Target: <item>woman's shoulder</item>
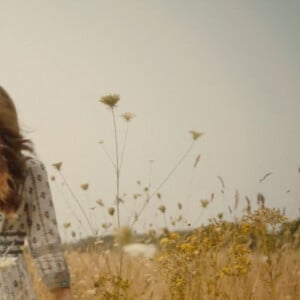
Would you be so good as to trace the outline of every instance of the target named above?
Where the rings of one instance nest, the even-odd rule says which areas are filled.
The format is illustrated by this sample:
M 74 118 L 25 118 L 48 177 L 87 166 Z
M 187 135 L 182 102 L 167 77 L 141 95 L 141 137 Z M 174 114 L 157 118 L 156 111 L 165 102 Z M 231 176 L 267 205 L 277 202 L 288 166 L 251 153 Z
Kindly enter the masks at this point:
M 43 171 L 45 170 L 45 166 L 43 162 L 39 159 L 36 157 L 27 157 L 25 163 L 27 171 L 28 170 L 36 171 L 40 170 Z

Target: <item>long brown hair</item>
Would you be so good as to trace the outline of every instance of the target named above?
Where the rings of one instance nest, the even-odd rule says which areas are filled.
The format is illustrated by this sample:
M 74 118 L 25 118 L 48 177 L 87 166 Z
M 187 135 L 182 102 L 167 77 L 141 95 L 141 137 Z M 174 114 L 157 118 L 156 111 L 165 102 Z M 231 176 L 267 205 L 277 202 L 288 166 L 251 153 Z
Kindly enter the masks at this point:
M 34 153 L 32 142 L 28 139 L 25 139 L 21 133 L 16 108 L 13 101 L 6 91 L 0 86 L 0 211 L 10 214 L 16 212 L 21 202 L 21 195 L 19 195 L 19 190 L 23 183 L 26 170 L 25 169 L 25 162 L 29 157 L 22 152 L 26 151 L 30 153 Z

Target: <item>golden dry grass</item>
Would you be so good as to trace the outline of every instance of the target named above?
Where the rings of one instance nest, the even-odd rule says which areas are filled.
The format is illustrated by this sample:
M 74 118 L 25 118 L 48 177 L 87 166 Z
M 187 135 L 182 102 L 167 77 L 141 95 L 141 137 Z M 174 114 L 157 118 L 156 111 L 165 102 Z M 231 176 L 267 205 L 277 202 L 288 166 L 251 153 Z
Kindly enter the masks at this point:
M 205 264 L 200 265 L 199 275 L 190 274 L 191 281 L 185 291 L 182 299 L 192 300 L 201 299 L 232 299 L 295 300 L 300 298 L 300 250 L 285 247 L 270 256 L 271 262 L 258 250 L 250 254 L 251 267 L 248 274 L 236 276 L 212 277 L 217 274 L 212 270 L 213 265 Z M 87 252 L 79 252 L 71 250 L 65 253 L 70 268 L 72 279 L 72 287 L 75 299 L 116 299 L 104 293 L 111 288 L 109 275 L 117 271 L 120 257 L 118 253 L 98 253 L 91 250 Z M 159 273 L 160 267 L 156 259 L 152 260 L 132 258 L 124 255 L 122 278 L 126 278 L 130 282 L 130 286 L 124 295 L 120 294 L 119 299 L 153 299 L 157 300 L 172 299 L 180 299 L 176 291 L 172 295 L 167 278 Z M 35 288 L 40 299 L 51 300 L 51 296 L 35 272 L 31 259 L 28 257 L 30 270 L 33 275 Z M 225 251 L 217 254 L 217 269 L 224 265 L 227 258 Z M 99 280 L 99 276 L 105 277 L 105 274 L 109 276 L 105 279 Z M 182 271 L 182 266 L 178 266 L 178 271 Z

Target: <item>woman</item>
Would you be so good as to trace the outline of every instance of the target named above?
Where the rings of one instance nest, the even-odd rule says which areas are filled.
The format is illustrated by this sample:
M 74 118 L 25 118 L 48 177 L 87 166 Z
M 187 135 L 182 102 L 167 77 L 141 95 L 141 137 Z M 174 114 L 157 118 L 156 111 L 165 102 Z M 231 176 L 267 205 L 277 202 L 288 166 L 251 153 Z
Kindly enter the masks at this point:
M 32 287 L 22 251 L 25 238 L 27 239 L 29 249 L 40 276 L 52 292 L 56 299 L 65 300 L 71 298 L 69 270 L 65 261 L 61 245 L 52 198 L 45 167 L 34 155 L 32 144 L 28 139 L 24 139 L 20 131 L 16 109 L 13 102 L 5 90 L 0 86 L 0 255 L 2 263 L 2 268 L 0 262 L 0 300 L 37 300 Z M 6 262 L 5 268 L 3 262 Z

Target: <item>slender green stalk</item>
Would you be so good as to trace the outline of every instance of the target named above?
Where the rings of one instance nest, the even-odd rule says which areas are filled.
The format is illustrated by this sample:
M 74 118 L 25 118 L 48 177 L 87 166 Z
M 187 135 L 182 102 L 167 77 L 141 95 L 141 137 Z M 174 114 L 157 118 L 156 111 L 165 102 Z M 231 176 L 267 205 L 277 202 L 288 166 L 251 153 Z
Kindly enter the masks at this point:
M 112 112 L 114 129 L 115 143 L 116 164 L 116 204 L 117 222 L 117 226 L 119 229 L 120 225 L 120 208 L 119 210 L 120 200 L 119 194 L 120 190 L 120 175 L 119 156 L 119 150 L 117 133 L 116 120 L 115 115 L 113 107 L 111 110 Z
M 121 154 L 120 165 L 120 171 L 123 163 L 124 154 L 127 141 L 129 126 L 129 122 L 127 122 L 126 131 L 125 135 L 124 142 Z

